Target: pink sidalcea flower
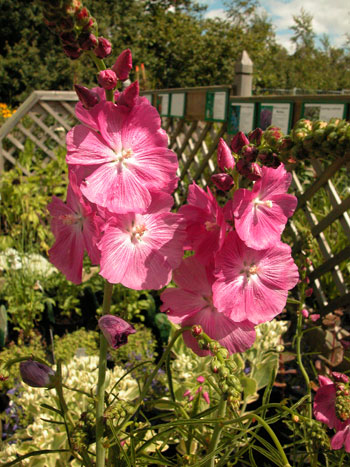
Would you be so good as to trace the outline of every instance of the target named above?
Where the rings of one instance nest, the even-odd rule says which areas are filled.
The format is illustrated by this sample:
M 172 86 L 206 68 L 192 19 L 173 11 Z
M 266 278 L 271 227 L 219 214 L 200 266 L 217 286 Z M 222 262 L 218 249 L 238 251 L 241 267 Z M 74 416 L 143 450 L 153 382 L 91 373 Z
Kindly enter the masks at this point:
M 101 269 L 100 274 L 112 283 L 120 283 L 127 287 L 138 290 L 145 289 L 159 289 L 170 283 L 172 271 L 181 263 L 183 252 L 183 246 L 185 239 L 185 223 L 182 215 L 169 212 L 169 204 L 164 195 L 154 195 L 152 204 L 146 214 L 129 213 L 122 215 L 116 215 L 110 214 L 109 220 L 99 245 L 101 252 Z M 166 195 L 172 200 L 171 196 Z
M 255 337 L 255 332 L 254 327 L 247 321 L 239 323 L 233 321 L 215 308 L 212 299 L 212 284 L 214 279 L 210 271 L 210 267 L 205 268 L 196 258 L 192 256 L 184 259 L 182 263 L 178 269 L 174 271 L 173 278 L 174 282 L 178 285 L 178 288 L 169 288 L 161 294 L 161 299 L 163 303 L 160 310 L 164 312 L 168 311 L 168 319 L 178 325 L 187 326 L 200 325 L 205 333 L 217 341 L 231 353 L 241 352 L 248 348 L 254 343 Z M 201 356 L 209 355 L 210 352 L 199 348 L 197 341 L 192 335 L 191 331 L 187 331 L 182 335 L 187 346 L 191 348 L 195 353 Z
M 323 376 L 319 376 L 319 380 L 320 386 L 315 395 L 313 408 L 315 417 L 317 420 L 325 424 L 330 428 L 335 428 L 337 431 L 342 429 L 344 426 L 344 421 L 337 417 L 336 410 L 337 389 L 337 385 L 333 381 L 328 378 Z M 338 448 L 332 448 L 335 449 L 340 449 Z
M 291 250 L 289 246 L 280 242 L 267 250 L 255 250 L 247 247 L 245 243 L 238 237 L 237 233 L 233 231 L 228 234 L 222 248 L 215 258 L 215 272 L 216 280 L 213 285 L 214 304 L 218 310 L 236 322 L 248 320 L 254 324 L 258 324 L 270 320 L 283 311 L 287 299 L 288 290 L 293 288 L 297 283 L 299 277 L 298 270 L 291 256 Z
M 226 229 L 226 224 L 224 219 L 223 212 L 221 208 L 212 194 L 209 188 L 207 188 L 207 193 L 194 182 L 189 188 L 187 200 L 187 205 L 181 207 L 179 211 L 186 218 L 187 224 L 187 248 L 195 250 L 195 256 L 205 265 L 211 258 L 221 247 L 224 241 Z
M 105 101 L 98 104 L 95 116 L 98 133 L 82 125 L 75 126 L 67 135 L 67 164 L 78 165 L 97 166 L 93 173 L 87 177 L 85 182 L 80 185 L 81 190 L 88 200 L 115 213 L 146 212 L 152 200 L 151 192 L 163 191 L 171 192 L 177 183 L 176 172 L 178 164 L 176 154 L 167 148 L 168 140 L 166 132 L 160 128 L 160 118 L 156 109 L 148 104 L 136 105 L 130 110 Z
M 255 183 L 252 191 L 245 189 L 241 189 L 237 190 L 232 201 L 232 210 L 235 220 L 235 227 L 239 236 L 250 248 L 259 249 L 264 249 L 271 246 L 280 240 L 281 234 L 286 224 L 288 218 L 293 214 L 297 204 L 297 198 L 287 193 L 291 180 L 291 174 L 287 173 L 282 164 L 276 169 L 262 167 L 262 178 Z
M 47 207 L 52 217 L 51 222 L 51 229 L 57 241 L 49 251 L 49 259 L 70 281 L 77 284 L 81 283 L 84 252 L 86 250 L 93 264 L 99 264 L 100 257 L 100 253 L 97 247 L 101 229 L 102 219 L 97 215 L 96 208 L 84 198 L 77 186 L 76 181 L 76 177 L 74 173 L 70 173 L 70 182 L 67 193 L 67 203 L 54 196 L 51 203 Z
M 350 454 L 350 420 L 349 420 L 339 429 L 338 429 L 336 434 L 332 437 L 331 442 L 331 447 L 333 450 L 337 450 L 342 448 L 344 446 L 345 451 Z

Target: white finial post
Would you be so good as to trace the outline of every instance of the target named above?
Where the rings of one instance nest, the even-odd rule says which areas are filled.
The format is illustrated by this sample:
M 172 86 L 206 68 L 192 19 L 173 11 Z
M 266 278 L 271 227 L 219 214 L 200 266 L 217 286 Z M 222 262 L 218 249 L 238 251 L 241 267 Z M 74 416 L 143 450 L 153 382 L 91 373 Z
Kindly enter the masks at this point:
M 236 62 L 235 67 L 235 80 L 234 84 L 237 96 L 251 96 L 252 94 L 253 65 L 253 63 L 248 54 L 245 50 L 242 53 L 240 60 Z

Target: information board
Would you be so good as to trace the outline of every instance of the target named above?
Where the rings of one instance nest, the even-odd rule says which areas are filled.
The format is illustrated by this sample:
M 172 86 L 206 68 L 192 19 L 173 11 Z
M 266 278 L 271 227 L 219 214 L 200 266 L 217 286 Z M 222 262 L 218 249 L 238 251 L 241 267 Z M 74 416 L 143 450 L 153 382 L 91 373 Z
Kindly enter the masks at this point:
M 161 94 L 157 94 L 157 109 L 160 115 L 163 116 L 169 116 L 170 98 L 170 94 L 168 93 L 159 93 Z
M 183 118 L 185 115 L 185 110 L 186 94 L 184 93 L 173 93 L 171 94 L 170 107 L 170 116 Z
M 142 97 L 144 97 L 151 103 L 149 104 L 153 104 L 153 95 L 151 94 L 143 94 Z
M 228 91 L 207 91 L 206 95 L 205 116 L 205 121 L 222 121 L 220 122 L 226 121 L 227 115 Z
M 267 127 L 271 125 L 281 128 L 283 133 L 288 134 L 291 127 L 291 121 L 292 103 L 282 103 L 266 102 L 259 105 L 258 127 L 265 131 Z
M 315 102 L 313 103 L 304 103 L 302 109 L 302 117 L 311 120 L 322 120 L 327 121 L 333 118 L 338 118 L 342 119 L 346 117 L 346 103 L 319 103 Z
M 254 129 L 255 107 L 255 103 L 249 103 L 231 102 L 229 107 L 228 128 L 227 132 L 230 134 L 235 134 L 240 131 L 247 134 Z

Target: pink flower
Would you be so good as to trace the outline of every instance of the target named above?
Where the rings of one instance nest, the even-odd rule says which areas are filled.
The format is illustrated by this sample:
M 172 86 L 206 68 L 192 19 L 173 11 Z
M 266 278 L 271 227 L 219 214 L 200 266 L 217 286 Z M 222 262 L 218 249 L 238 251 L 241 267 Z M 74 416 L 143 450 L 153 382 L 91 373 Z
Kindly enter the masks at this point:
M 339 431 L 344 425 L 344 423 L 337 417 L 335 408 L 336 402 L 336 397 L 337 387 L 328 377 L 319 376 L 320 387 L 317 391 L 314 399 L 314 403 L 313 407 L 315 418 L 319 421 L 325 424 L 330 428 L 334 428 Z
M 312 314 L 311 313 L 310 318 L 312 322 L 316 322 L 320 317 L 320 314 Z
M 348 420 L 343 426 L 342 428 L 338 429 L 336 434 L 335 434 L 331 440 L 331 447 L 333 450 L 337 450 L 342 448 L 344 446 L 346 452 L 350 454 L 350 420 Z
M 131 325 L 119 317 L 112 315 L 104 315 L 98 320 L 98 325 L 110 346 L 116 349 L 127 343 L 128 337 L 130 334 L 134 334 L 137 331 Z
M 282 164 L 279 168 L 274 169 L 262 167 L 262 178 L 254 184 L 253 190 L 241 189 L 237 190 L 232 201 L 232 209 L 235 219 L 235 227 L 239 236 L 250 248 L 261 249 L 268 248 L 280 240 L 280 237 L 288 218 L 293 214 L 297 204 L 297 198 L 286 193 L 291 181 L 291 175 L 286 172 Z
M 167 148 L 168 140 L 166 133 L 160 127 L 160 118 L 155 108 L 147 104 L 136 105 L 130 110 L 122 106 L 118 106 L 106 101 L 102 101 L 92 110 L 99 133 L 81 125 L 75 127 L 67 134 L 67 164 L 97 166 L 93 172 L 80 187 L 82 192 L 88 200 L 116 213 L 139 212 L 145 212 L 151 203 L 151 191 L 162 191 L 171 192 L 177 183 L 176 172 L 178 164 L 176 155 Z
M 128 79 L 130 71 L 132 68 L 132 55 L 130 49 L 126 49 L 119 55 L 115 63 L 112 68 L 112 69 L 116 74 L 119 80 L 124 81 Z
M 98 77 L 98 82 L 100 86 L 104 89 L 109 90 L 111 90 L 115 88 L 117 84 L 117 76 L 114 71 L 110 69 L 106 69 L 99 72 Z
M 267 250 L 254 250 L 248 247 L 238 236 L 236 232 L 230 232 L 227 236 L 223 247 L 216 256 L 215 261 L 216 268 L 215 275 L 217 279 L 213 285 L 214 304 L 218 310 L 236 322 L 240 322 L 248 320 L 252 323 L 258 324 L 272 319 L 282 311 L 286 303 L 288 291 L 296 285 L 298 280 L 298 270 L 291 256 L 291 250 L 289 246 L 280 242 Z
M 218 165 L 221 171 L 223 172 L 227 169 L 233 169 L 235 165 L 235 161 L 230 149 L 226 143 L 222 138 L 220 138 L 217 151 L 217 157 Z
M 120 283 L 127 287 L 138 290 L 145 289 L 159 289 L 170 283 L 172 270 L 180 265 L 183 254 L 183 246 L 185 239 L 185 225 L 183 217 L 179 214 L 170 213 L 168 208 L 163 202 L 163 198 L 155 195 L 153 203 L 146 214 L 140 214 L 132 213 L 116 215 L 110 214 L 109 220 L 99 245 L 101 252 L 101 269 L 100 274 L 112 283 Z
M 224 241 L 226 228 L 223 213 L 221 208 L 212 194 L 209 188 L 207 188 L 207 193 L 194 182 L 189 188 L 187 200 L 187 205 L 181 207 L 179 211 L 186 218 L 187 224 L 187 229 L 188 248 L 194 250 L 197 258 L 204 264 L 208 262 L 213 255 L 220 249 Z
M 57 241 L 49 251 L 49 259 L 70 281 L 77 284 L 81 283 L 84 251 L 86 250 L 93 264 L 99 264 L 100 254 L 96 244 L 99 239 L 101 227 L 101 220 L 97 215 L 95 207 L 90 204 L 82 195 L 79 190 L 76 183 L 76 175 L 71 172 L 67 195 L 67 203 L 54 196 L 51 203 L 47 206 L 52 217 L 51 222 L 51 229 Z
M 161 294 L 161 299 L 163 303 L 160 310 L 164 312 L 169 310 L 168 317 L 172 322 L 186 326 L 200 325 L 208 336 L 216 340 L 231 353 L 240 352 L 245 350 L 253 344 L 255 339 L 255 331 L 253 326 L 247 321 L 239 323 L 233 321 L 220 312 L 213 306 L 212 295 L 212 286 L 213 278 L 209 267 L 205 268 L 196 258 L 192 256 L 184 259 L 182 263 L 178 269 L 174 271 L 173 280 L 178 286 L 178 288 L 169 288 Z M 210 355 L 209 351 L 203 350 L 198 347 L 197 341 L 192 335 L 190 330 L 183 333 L 184 342 L 197 354 L 201 356 Z

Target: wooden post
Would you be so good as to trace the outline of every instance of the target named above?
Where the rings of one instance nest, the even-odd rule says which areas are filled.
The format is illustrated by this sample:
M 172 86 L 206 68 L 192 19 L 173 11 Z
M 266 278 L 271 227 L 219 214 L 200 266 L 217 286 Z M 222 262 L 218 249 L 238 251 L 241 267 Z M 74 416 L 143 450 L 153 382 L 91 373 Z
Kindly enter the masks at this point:
M 239 61 L 235 65 L 235 83 L 234 81 L 235 94 L 238 96 L 251 96 L 252 94 L 253 63 L 250 58 L 247 52 L 244 50 Z

